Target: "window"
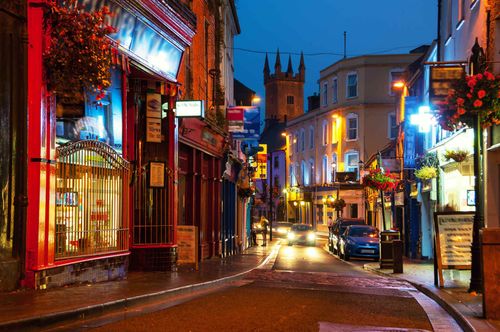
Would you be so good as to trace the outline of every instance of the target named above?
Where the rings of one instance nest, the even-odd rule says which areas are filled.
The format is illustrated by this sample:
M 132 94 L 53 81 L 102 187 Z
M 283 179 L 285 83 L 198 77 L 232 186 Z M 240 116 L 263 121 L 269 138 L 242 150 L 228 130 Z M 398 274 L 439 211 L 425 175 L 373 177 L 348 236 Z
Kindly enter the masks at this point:
M 292 163 L 289 167 L 290 181 L 291 186 L 296 186 L 297 184 L 296 177 L 295 168 L 293 164 Z
M 390 95 L 394 95 L 394 88 L 393 84 L 398 81 L 403 81 L 404 79 L 404 70 L 402 69 L 394 69 L 390 71 L 389 78 L 389 93 Z
M 307 162 L 303 161 L 301 163 L 300 175 L 301 173 L 301 181 L 300 181 L 302 185 L 306 185 L 306 181 L 305 183 L 306 177 L 306 171 L 307 173 L 306 167 L 306 163 Z
M 296 133 L 294 136 L 295 152 L 299 152 L 299 147 L 298 136 Z
M 388 138 L 391 139 L 395 139 L 397 136 L 398 132 L 398 128 L 396 120 L 396 114 L 393 112 L 388 114 Z
M 309 130 L 309 148 L 312 149 L 314 148 L 314 128 L 311 126 Z
M 293 105 L 294 103 L 294 96 L 289 95 L 288 97 L 287 95 L 287 104 L 289 105 Z
M 332 166 L 331 172 L 330 173 L 331 177 L 331 181 L 334 182 L 333 172 L 334 173 L 336 173 L 338 166 L 338 161 L 337 154 L 333 152 L 330 165 Z M 335 168 L 334 169 L 333 164 L 335 164 Z
M 277 168 L 279 168 L 279 156 L 275 156 L 274 159 L 274 166 L 275 170 Z
M 338 79 L 336 78 L 334 78 L 332 82 L 332 101 L 333 103 L 337 103 L 338 101 Z
M 305 130 L 303 129 L 301 129 L 300 136 L 300 151 L 305 151 Z
M 328 143 L 328 125 L 327 121 L 323 121 L 322 128 L 322 143 L 323 145 L 327 145 Z
M 327 100 L 328 94 L 327 95 L 328 89 L 328 83 L 326 82 L 324 82 L 323 85 L 322 99 L 323 101 L 322 105 L 325 106 L 328 104 L 328 98 Z
M 358 115 L 352 113 L 346 116 L 346 124 L 347 140 L 357 140 L 358 138 Z
M 358 82 L 357 73 L 351 73 L 347 75 L 346 86 L 346 97 L 349 98 L 353 98 L 357 97 L 357 86 Z
M 354 203 L 350 203 L 352 204 L 349 204 L 349 208 L 350 214 L 349 212 L 350 218 L 358 218 L 358 204 Z
M 325 154 L 322 159 L 322 182 L 324 183 L 328 183 L 329 181 L 328 176 L 329 178 L 328 163 L 328 158 Z
M 465 9 L 466 5 L 465 4 L 466 0 L 458 0 L 457 17 L 457 25 L 456 29 L 458 30 L 461 26 L 465 18 Z
M 359 165 L 359 153 L 356 151 L 350 151 L 345 154 L 344 164 L 344 168 L 346 172 L 354 172 L 357 174 L 357 178 L 359 178 L 359 171 L 358 173 Z
M 447 12 L 445 13 L 446 17 L 446 37 L 448 37 L 444 40 L 448 40 L 450 36 L 451 38 L 452 28 L 452 1 L 454 0 L 448 0 L 447 3 Z
M 313 185 L 315 181 L 314 180 L 314 163 L 313 159 L 310 159 L 309 162 L 309 185 Z
M 331 130 L 331 138 L 332 144 L 336 144 L 338 142 L 337 123 L 335 119 L 334 119 L 332 123 Z

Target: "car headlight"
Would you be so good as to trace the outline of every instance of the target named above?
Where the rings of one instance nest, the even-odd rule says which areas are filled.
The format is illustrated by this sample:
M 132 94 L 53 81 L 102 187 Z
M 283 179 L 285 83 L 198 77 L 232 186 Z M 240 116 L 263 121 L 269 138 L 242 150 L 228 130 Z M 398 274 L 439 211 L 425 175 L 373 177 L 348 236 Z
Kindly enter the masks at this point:
M 278 227 L 277 232 L 281 234 L 285 234 L 286 233 L 286 229 L 284 228 L 279 228 Z
M 287 236 L 289 240 L 293 240 L 295 237 L 295 233 L 293 232 L 289 232 Z
M 315 233 L 308 233 L 307 237 L 308 241 L 314 241 L 316 237 Z

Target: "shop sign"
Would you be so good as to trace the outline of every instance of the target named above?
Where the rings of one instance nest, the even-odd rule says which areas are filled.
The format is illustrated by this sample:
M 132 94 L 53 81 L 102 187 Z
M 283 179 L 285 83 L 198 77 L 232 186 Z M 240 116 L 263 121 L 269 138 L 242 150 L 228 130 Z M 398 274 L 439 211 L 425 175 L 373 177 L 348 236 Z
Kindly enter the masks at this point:
M 232 134 L 233 139 L 244 140 L 258 140 L 260 136 L 260 108 L 255 106 L 247 106 L 243 107 L 235 107 L 238 108 L 243 109 L 243 120 L 244 122 L 242 131 L 233 131 Z M 228 108 L 228 111 L 230 111 L 234 108 Z
M 117 32 L 109 35 L 109 37 L 118 42 L 119 48 L 123 50 L 133 58 L 162 74 L 171 80 L 175 81 L 178 73 L 182 55 L 182 50 L 158 33 L 151 27 L 142 20 L 123 8 L 114 1 L 106 0 L 78 0 L 78 4 L 90 12 L 108 5 L 112 14 L 110 25 L 117 28 Z
M 148 117 L 157 118 L 161 118 L 161 95 L 156 93 L 148 93 L 146 97 L 146 116 Z
M 146 142 L 161 143 L 162 139 L 161 130 L 161 119 L 157 118 L 148 118 L 150 117 L 146 118 Z
M 198 226 L 192 226 L 178 225 L 177 228 L 177 233 L 178 255 L 177 263 L 181 265 L 186 264 L 194 264 L 197 271 L 198 267 Z
M 193 117 L 204 118 L 204 104 L 203 100 L 192 100 L 188 101 L 184 100 L 182 101 L 176 101 L 175 108 L 176 117 L 182 118 Z
M 392 173 L 397 173 L 401 171 L 401 162 L 399 159 L 393 158 L 386 158 L 382 159 L 382 167 L 385 168 L 383 169 Z
M 430 74 L 429 95 L 431 103 L 436 106 L 445 101 L 445 100 L 448 95 L 449 89 L 451 89 L 453 82 L 457 80 L 462 78 L 465 74 L 465 70 L 464 66 L 430 66 Z
M 240 107 L 231 107 L 233 108 L 228 108 L 226 111 L 226 115 L 228 123 L 228 131 L 231 132 L 242 132 L 244 129 L 244 108 Z
M 474 214 L 469 212 L 435 212 L 434 217 L 435 231 L 436 251 L 439 281 L 441 286 L 444 286 L 444 282 L 442 269 L 470 269 L 471 265 L 471 249 L 473 222 Z

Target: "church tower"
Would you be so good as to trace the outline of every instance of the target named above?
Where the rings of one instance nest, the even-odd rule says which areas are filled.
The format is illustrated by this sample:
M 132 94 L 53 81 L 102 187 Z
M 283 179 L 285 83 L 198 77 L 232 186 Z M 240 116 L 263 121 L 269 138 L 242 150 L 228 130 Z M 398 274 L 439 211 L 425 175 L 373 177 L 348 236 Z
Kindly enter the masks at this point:
M 304 94 L 305 68 L 303 52 L 301 53 L 300 62 L 297 74 L 293 71 L 291 55 L 288 59 L 287 69 L 284 73 L 281 68 L 281 62 L 279 48 L 276 54 L 276 58 L 274 68 L 274 73 L 271 74 L 268 57 L 266 53 L 264 68 L 263 72 L 266 98 L 265 106 L 266 108 L 266 120 L 273 119 L 277 119 L 280 123 L 286 120 L 290 120 L 304 113 Z

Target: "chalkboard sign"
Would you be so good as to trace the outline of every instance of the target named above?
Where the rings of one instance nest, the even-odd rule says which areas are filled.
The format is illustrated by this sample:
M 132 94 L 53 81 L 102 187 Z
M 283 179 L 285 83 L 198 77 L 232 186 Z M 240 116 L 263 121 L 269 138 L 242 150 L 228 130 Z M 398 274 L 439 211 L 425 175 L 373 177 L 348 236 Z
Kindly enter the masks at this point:
M 471 251 L 472 235 L 474 212 L 434 212 L 435 236 L 437 265 L 440 285 L 443 286 L 444 282 L 442 271 L 444 269 L 471 269 Z

